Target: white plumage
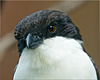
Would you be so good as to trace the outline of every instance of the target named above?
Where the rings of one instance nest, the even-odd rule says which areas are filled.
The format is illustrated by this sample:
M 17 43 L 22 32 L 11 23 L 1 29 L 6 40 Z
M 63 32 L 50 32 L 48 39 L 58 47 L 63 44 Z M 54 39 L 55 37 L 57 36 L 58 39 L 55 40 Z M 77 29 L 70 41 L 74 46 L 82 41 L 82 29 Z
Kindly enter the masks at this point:
M 19 80 L 23 79 L 27 80 L 32 79 L 32 80 L 43 79 L 51 79 L 55 80 L 59 79 L 63 80 L 62 79 L 68 80 L 67 79 L 73 80 L 71 79 L 82 80 L 97 80 L 96 72 L 94 67 L 93 64 L 89 58 L 89 57 L 83 50 L 81 44 L 80 46 L 80 41 L 78 41 L 74 39 L 67 38 L 61 37 L 52 37 L 54 38 L 45 39 L 43 43 L 38 47 L 35 49 L 29 49 L 25 48 L 22 53 L 21 57 L 20 57 L 17 69 L 13 79 L 15 80 L 19 79 Z

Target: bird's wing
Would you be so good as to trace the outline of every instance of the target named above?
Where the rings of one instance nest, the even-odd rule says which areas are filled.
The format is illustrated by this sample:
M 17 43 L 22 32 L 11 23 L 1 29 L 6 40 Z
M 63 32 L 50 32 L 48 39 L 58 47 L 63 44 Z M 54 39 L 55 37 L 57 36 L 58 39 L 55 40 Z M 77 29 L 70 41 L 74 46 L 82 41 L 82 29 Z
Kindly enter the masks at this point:
M 91 57 L 86 51 L 83 47 L 84 52 L 86 52 L 90 59 L 93 64 L 96 71 L 97 77 L 98 80 L 100 80 L 100 76 L 96 65 L 92 58 Z
M 15 68 L 14 69 L 14 74 L 15 74 L 18 64 L 17 64 Z
M 95 68 L 97 76 L 97 79 L 100 80 L 100 76 L 98 71 L 97 68 L 96 64 L 95 63 L 91 57 L 89 55 L 89 57 Z

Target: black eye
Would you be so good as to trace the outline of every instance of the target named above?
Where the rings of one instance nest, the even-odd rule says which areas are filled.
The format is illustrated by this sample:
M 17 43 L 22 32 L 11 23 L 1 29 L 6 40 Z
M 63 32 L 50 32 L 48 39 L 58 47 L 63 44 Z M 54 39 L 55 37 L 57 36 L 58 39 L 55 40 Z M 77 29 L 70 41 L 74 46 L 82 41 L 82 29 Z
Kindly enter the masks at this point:
M 52 33 L 54 33 L 56 29 L 57 28 L 53 25 L 51 25 L 48 27 L 48 31 Z

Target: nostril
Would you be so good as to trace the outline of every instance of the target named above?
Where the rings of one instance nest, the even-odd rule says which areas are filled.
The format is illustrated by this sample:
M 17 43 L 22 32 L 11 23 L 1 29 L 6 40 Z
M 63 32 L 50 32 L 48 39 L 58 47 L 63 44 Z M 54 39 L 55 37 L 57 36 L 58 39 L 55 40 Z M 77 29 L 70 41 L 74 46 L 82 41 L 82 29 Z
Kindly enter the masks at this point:
M 39 36 L 35 36 L 35 38 L 40 39 L 40 37 Z
M 38 36 L 35 36 L 35 38 L 38 38 Z

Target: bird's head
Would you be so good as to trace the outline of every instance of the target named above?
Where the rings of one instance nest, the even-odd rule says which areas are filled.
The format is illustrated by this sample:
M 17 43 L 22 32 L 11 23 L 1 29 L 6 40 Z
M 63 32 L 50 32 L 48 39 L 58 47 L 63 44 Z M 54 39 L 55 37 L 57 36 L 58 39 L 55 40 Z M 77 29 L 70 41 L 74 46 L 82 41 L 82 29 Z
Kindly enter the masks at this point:
M 81 37 L 80 32 L 79 34 L 79 29 L 74 25 L 69 16 L 65 13 L 60 11 L 52 10 L 41 10 L 43 11 L 39 11 L 29 15 L 24 18 L 16 25 L 14 33 L 15 38 L 18 40 L 18 50 L 20 54 L 22 53 L 23 49 L 27 47 L 29 49 L 34 49 L 38 47 L 42 44 L 43 44 L 44 40 L 56 37 L 57 36 L 65 37 L 70 38 L 72 38 L 76 40 L 82 40 Z

